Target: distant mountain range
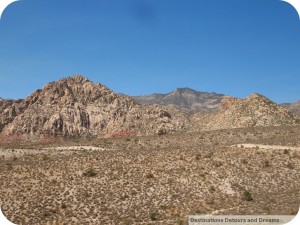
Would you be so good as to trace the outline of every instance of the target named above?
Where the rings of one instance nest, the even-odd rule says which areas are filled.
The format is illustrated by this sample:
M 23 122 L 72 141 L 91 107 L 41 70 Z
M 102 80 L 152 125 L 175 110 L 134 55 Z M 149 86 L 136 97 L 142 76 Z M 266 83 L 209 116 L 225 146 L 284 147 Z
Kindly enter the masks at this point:
M 220 108 L 221 102 L 224 96 L 223 94 L 211 93 L 205 92 L 201 92 L 188 88 L 178 88 L 170 93 L 164 94 L 156 94 L 140 96 L 132 96 L 136 101 L 142 104 L 149 105 L 156 104 L 166 106 L 170 106 L 177 107 L 187 112 L 212 112 L 217 110 Z
M 260 94 L 254 94 L 245 99 L 234 98 L 214 93 L 198 92 L 188 88 L 180 88 L 168 94 L 157 94 L 148 96 L 132 97 L 115 93 L 105 86 L 99 83 L 94 83 L 79 74 L 55 82 L 51 82 L 41 89 L 37 90 L 25 99 L 13 100 L 0 100 L 0 142 L 14 142 L 20 140 L 47 140 L 47 138 L 66 136 L 87 137 L 85 136 L 110 137 L 145 135 L 162 135 L 177 132 L 188 132 L 202 130 L 211 130 L 244 127 L 291 125 L 299 124 L 299 120 L 290 112 Z M 294 110 L 300 103 L 289 105 L 289 108 Z
M 170 93 L 164 94 L 155 94 L 139 96 L 132 96 L 135 100 L 141 104 L 149 105 L 158 104 L 156 105 L 169 106 L 176 107 L 187 112 L 193 113 L 202 112 L 202 113 L 209 112 L 214 112 L 220 109 L 222 100 L 224 99 L 225 95 L 221 94 L 197 91 L 189 88 L 178 88 Z M 297 115 L 300 115 L 300 101 L 293 103 L 285 103 L 280 105 L 291 112 Z

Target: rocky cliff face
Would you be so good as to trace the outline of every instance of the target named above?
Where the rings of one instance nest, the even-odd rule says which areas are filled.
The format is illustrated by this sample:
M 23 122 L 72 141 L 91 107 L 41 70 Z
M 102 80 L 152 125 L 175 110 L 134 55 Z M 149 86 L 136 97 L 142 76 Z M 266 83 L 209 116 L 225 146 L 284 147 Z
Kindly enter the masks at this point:
M 51 82 L 42 89 L 36 91 L 24 100 L 7 102 L 4 104 L 0 104 L 0 130 L 2 137 L 11 136 L 33 137 L 44 136 L 76 136 L 87 135 L 110 136 L 134 135 L 145 134 L 162 134 L 179 130 L 185 130 L 188 126 L 188 121 L 184 114 L 179 111 L 174 111 L 168 112 L 164 108 L 156 106 L 142 106 L 129 97 L 117 95 L 106 87 L 98 83 L 93 83 L 83 76 L 78 75 L 68 78 L 62 79 L 57 82 Z
M 14 117 L 15 117 L 16 111 L 15 107 L 12 105 L 20 103 L 23 100 L 8 100 L 0 99 L 0 133 L 4 127 L 8 124 L 13 121 Z
M 298 122 L 292 114 L 282 107 L 276 104 L 270 100 L 263 96 L 259 94 L 254 94 L 245 99 L 241 99 L 230 97 L 225 97 L 222 101 L 220 110 L 210 115 L 206 114 L 196 114 L 192 116 L 192 121 L 198 125 L 197 129 L 204 130 L 220 129 L 235 128 L 245 127 L 266 126 L 293 125 Z
M 199 92 L 189 88 L 179 88 L 174 91 L 167 94 L 157 94 L 142 96 L 134 96 L 133 98 L 138 102 L 142 104 L 148 105 L 155 104 L 166 106 L 176 107 L 182 110 L 193 113 L 198 112 L 209 112 L 216 111 L 220 107 L 222 99 L 223 99 L 224 95 L 220 94 L 203 92 Z

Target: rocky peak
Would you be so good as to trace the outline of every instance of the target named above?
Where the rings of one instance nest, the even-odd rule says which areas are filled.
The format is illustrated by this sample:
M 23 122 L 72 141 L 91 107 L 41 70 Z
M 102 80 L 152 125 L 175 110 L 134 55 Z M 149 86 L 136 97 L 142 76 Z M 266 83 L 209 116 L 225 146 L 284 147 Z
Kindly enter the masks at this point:
M 198 92 L 190 88 L 178 88 L 171 92 L 172 93 L 181 94 L 190 93 L 198 94 L 199 93 L 199 94 L 203 92 L 199 92 Z
M 158 106 L 145 107 L 140 105 L 130 97 L 116 94 L 104 85 L 92 82 L 80 75 L 76 75 L 56 81 L 51 82 L 42 88 L 37 90 L 25 99 L 17 102 L 12 102 L 5 107 L 1 107 L 0 118 L 0 131 L 2 135 L 15 136 L 27 136 L 31 137 L 64 135 L 62 136 L 74 136 L 97 135 L 106 136 L 120 134 L 150 134 L 172 132 L 184 128 L 188 121 L 181 112 L 169 112 Z
M 77 74 L 75 75 L 61 80 L 72 81 L 74 81 L 76 83 L 80 83 L 82 84 L 88 82 L 92 82 L 90 81 L 89 80 L 89 79 L 79 74 Z
M 258 93 L 254 93 L 252 94 L 246 98 L 248 100 L 246 101 L 252 102 L 250 101 L 257 102 L 266 102 L 264 103 L 276 104 L 269 99 L 263 95 Z
M 265 99 L 266 97 L 261 94 L 257 93 L 252 93 L 251 95 L 246 98 L 249 99 L 255 99 L 260 98 L 261 99 Z
M 87 78 L 80 75 L 76 75 L 70 77 L 61 79 L 56 82 L 51 82 L 42 88 L 44 89 L 39 89 L 26 99 L 25 101 L 29 102 L 29 104 L 37 103 L 42 104 L 73 106 L 77 103 L 81 105 L 86 106 L 90 104 L 106 104 L 114 102 L 117 98 L 122 99 L 128 101 L 131 105 L 136 103 L 131 99 L 126 96 L 121 96 L 114 93 L 107 87 L 99 83 L 94 83 L 87 79 Z

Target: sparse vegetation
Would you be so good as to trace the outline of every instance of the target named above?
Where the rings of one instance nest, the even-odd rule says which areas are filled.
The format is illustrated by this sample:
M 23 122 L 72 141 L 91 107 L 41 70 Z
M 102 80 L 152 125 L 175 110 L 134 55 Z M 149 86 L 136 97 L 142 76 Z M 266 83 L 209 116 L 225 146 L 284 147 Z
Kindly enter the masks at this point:
M 210 192 L 212 193 L 216 191 L 215 187 L 213 186 L 212 185 L 209 189 Z
M 83 176 L 89 177 L 93 177 L 97 175 L 96 171 L 91 167 L 87 169 L 83 174 Z
M 288 149 L 284 149 L 284 154 L 289 154 L 290 152 L 290 150 Z
M 152 212 L 151 214 L 150 212 L 150 218 L 152 221 L 156 221 L 157 219 L 157 213 L 156 212 Z
M 293 163 L 289 162 L 287 165 L 287 168 L 292 169 L 290 170 L 295 169 L 295 165 L 294 167 Z
M 270 167 L 270 162 L 267 160 L 265 160 L 263 164 L 264 168 Z
M 146 176 L 146 178 L 150 179 L 155 177 L 154 176 L 152 173 L 148 173 Z
M 42 160 L 46 161 L 44 160 L 49 160 L 50 159 L 49 156 L 45 155 L 43 155 L 42 158 Z
M 108 139 L 93 139 L 93 147 L 87 142 L 77 139 L 70 141 L 66 140 L 62 143 L 53 143 L 49 146 L 36 143 L 25 143 L 22 150 L 16 143 L 1 147 L 0 158 L 2 164 L 1 179 L 6 182 L 0 182 L 1 198 L 7 204 L 3 206 L 8 217 L 16 224 L 21 224 L 24 217 L 30 224 L 50 223 L 60 217 L 60 223 L 73 224 L 72 219 L 78 219 L 78 223 L 89 224 L 96 220 L 101 224 L 159 224 L 186 224 L 186 215 L 193 214 L 221 213 L 228 214 L 288 214 L 296 212 L 299 206 L 297 199 L 299 184 L 298 179 L 300 158 L 297 149 L 300 144 L 299 132 L 290 133 L 283 129 L 297 129 L 288 127 L 279 129 L 276 139 L 272 139 L 274 128 L 256 128 L 252 130 L 231 130 L 228 137 L 228 131 L 202 132 L 199 139 L 191 134 L 171 134 L 159 137 L 133 137 L 129 143 L 125 137 Z M 265 148 L 269 144 L 283 145 L 286 141 L 294 145 L 280 149 Z M 14 189 L 7 193 L 7 186 L 15 186 L 22 187 L 22 191 Z M 252 145 L 244 144 L 243 150 L 238 143 L 251 143 L 252 139 L 257 141 Z M 273 169 L 262 169 L 266 160 Z M 265 139 L 251 134 L 259 131 Z M 289 154 L 284 154 L 284 149 L 289 149 Z M 45 154 L 50 160 L 42 160 Z M 15 155 L 19 160 L 12 160 Z M 62 149 L 63 145 L 70 149 Z M 258 152 L 254 146 L 259 146 Z M 43 210 L 36 210 L 42 206 Z M 195 159 L 198 155 L 200 160 Z M 216 142 L 220 143 L 217 147 Z
M 199 215 L 203 215 L 207 214 L 206 210 L 201 209 L 197 209 L 194 214 Z
M 243 164 L 248 164 L 248 161 L 246 159 L 242 159 L 241 162 Z
M 246 190 L 243 192 L 242 198 L 243 200 L 248 201 L 252 201 L 253 200 L 252 193 L 250 191 Z

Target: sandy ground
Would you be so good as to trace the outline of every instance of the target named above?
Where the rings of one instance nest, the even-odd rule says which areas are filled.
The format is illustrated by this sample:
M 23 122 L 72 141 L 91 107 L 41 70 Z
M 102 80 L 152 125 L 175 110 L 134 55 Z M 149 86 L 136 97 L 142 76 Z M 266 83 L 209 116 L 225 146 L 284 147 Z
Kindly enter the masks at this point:
M 131 137 L 108 139 L 84 140 L 65 140 L 61 143 L 23 143 L 19 146 L 15 143 L 0 146 L 0 204 L 3 208 L 3 214 L 10 220 L 17 224 L 118 224 L 122 225 L 159 224 L 167 225 L 186 224 L 188 215 L 210 214 L 255 215 L 294 215 L 298 212 L 300 199 L 300 127 L 270 128 L 238 129 L 196 133 L 146 137 Z M 245 199 L 245 190 L 253 196 L 252 200 Z
M 103 151 L 108 150 L 108 149 L 99 147 L 89 146 L 61 146 L 63 147 L 59 147 L 43 148 L 46 150 L 73 150 L 71 151 L 78 150 L 98 150 Z M 112 149 L 110 149 L 110 150 L 114 150 Z
M 4 149 L 0 148 L 0 158 L 7 159 L 24 156 L 24 155 L 29 154 L 48 154 L 50 150 L 51 151 L 55 151 L 58 154 L 62 154 L 66 155 L 70 154 L 75 151 L 107 151 L 116 150 L 114 149 L 108 149 L 99 147 L 89 146 L 65 146 L 63 147 L 55 147 L 36 149 Z
M 281 146 L 277 145 L 270 145 L 254 144 L 237 144 L 239 145 L 234 145 L 240 148 L 256 148 L 268 150 L 272 149 L 273 150 L 293 150 L 300 151 L 300 147 Z

